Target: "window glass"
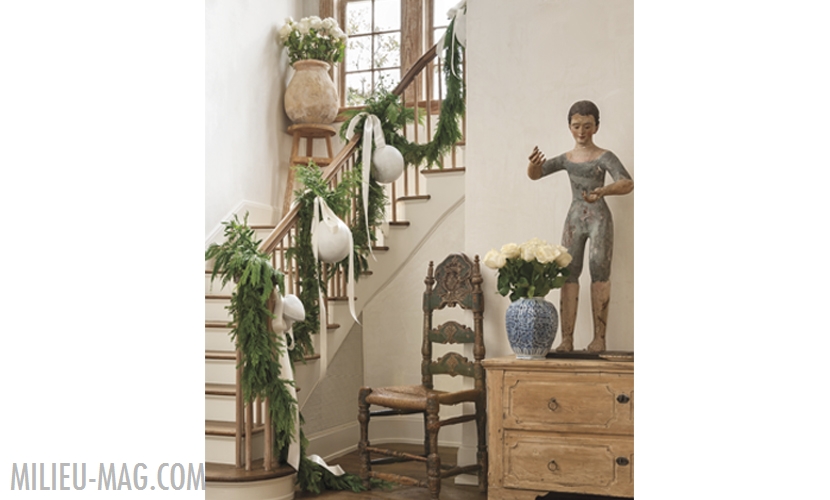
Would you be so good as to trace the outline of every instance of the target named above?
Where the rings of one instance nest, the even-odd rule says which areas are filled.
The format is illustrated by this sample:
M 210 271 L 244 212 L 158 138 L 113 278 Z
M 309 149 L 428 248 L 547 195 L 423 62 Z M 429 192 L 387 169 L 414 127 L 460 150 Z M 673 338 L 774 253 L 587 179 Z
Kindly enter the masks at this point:
M 434 30 L 434 36 L 433 43 L 437 42 L 444 31 L 449 24 L 449 21 L 447 17 L 447 12 L 458 3 L 456 0 L 433 0 L 433 28 L 441 28 Z
M 375 39 L 375 60 L 374 65 L 378 68 L 400 67 L 400 32 L 377 35 Z
M 400 31 L 401 27 L 401 0 L 375 0 L 374 13 L 374 20 L 375 32 L 392 31 Z
M 401 0 L 348 0 L 345 7 L 345 25 L 349 40 L 344 64 L 345 74 L 344 105 L 349 106 L 362 105 L 367 97 L 376 89 L 381 88 L 391 90 L 400 79 L 401 49 Z
M 372 71 L 367 72 L 351 73 L 346 73 L 346 84 L 345 101 L 347 106 L 359 106 L 364 104 L 367 97 L 371 95 L 372 85 Z
M 364 35 L 362 36 L 350 36 L 347 43 L 347 50 L 346 67 L 347 71 L 372 70 L 372 39 L 371 35 Z
M 351 1 L 346 4 L 346 25 L 345 32 L 350 36 L 361 33 L 365 34 L 371 32 L 372 4 L 371 0 L 363 0 L 359 1 Z

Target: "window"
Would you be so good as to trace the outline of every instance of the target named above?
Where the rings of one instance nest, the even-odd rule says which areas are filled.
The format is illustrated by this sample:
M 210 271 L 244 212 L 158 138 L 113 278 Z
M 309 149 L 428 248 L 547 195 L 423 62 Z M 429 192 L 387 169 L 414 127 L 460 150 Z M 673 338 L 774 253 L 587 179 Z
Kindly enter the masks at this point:
M 346 2 L 345 8 L 346 12 L 345 30 L 349 37 L 343 69 L 345 81 L 344 90 L 344 105 L 349 106 L 362 105 L 367 97 L 377 89 L 392 90 L 400 80 L 401 72 L 401 0 L 358 0 Z
M 361 106 L 367 97 L 379 89 L 392 90 L 399 82 L 403 72 L 443 35 L 449 23 L 446 14 L 459 0 L 340 0 L 338 11 L 340 24 L 349 37 L 345 59 L 340 69 L 340 86 L 341 106 Z M 443 88 L 438 83 L 438 72 L 435 78 L 436 88 Z

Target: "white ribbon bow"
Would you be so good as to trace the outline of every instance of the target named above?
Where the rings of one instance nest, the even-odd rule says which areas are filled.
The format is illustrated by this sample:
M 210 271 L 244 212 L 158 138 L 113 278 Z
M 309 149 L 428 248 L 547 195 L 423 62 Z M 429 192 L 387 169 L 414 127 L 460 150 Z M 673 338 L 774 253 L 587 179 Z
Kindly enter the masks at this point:
M 369 235 L 368 208 L 368 201 L 370 177 L 370 171 L 372 163 L 372 142 L 377 149 L 386 146 L 386 144 L 380 120 L 377 116 L 366 112 L 360 112 L 351 119 L 346 134 L 346 138 L 350 140 L 354 135 L 356 126 L 361 116 L 365 116 L 362 140 L 362 191 L 364 218 L 371 257 L 375 260 Z
M 465 47 L 466 47 L 466 6 L 467 0 L 462 0 L 448 11 L 447 16 L 450 21 L 454 21 L 453 26 L 453 31 L 451 43 L 454 46 L 456 42 Z M 437 57 L 439 67 L 442 67 L 441 59 L 445 48 L 445 40 L 446 36 L 439 38 L 437 45 Z M 454 64 L 450 64 L 451 72 L 457 78 L 461 79 L 455 72 Z M 451 57 L 454 57 L 455 50 L 451 50 Z
M 320 270 L 319 264 L 318 245 L 319 234 L 318 229 L 321 222 L 330 228 L 336 227 L 339 219 L 322 198 L 318 196 L 314 200 L 313 216 L 311 228 L 311 234 L 313 254 L 318 266 L 318 278 Z M 322 380 L 327 370 L 327 322 L 326 301 L 321 287 L 319 293 L 320 327 L 320 347 L 319 351 L 321 364 L 321 369 L 319 379 Z M 349 231 L 348 240 L 349 269 L 346 273 L 348 303 L 350 312 L 355 321 L 360 324 L 355 311 L 354 299 L 355 295 L 353 276 L 354 270 L 354 247 L 352 235 Z M 319 221 L 322 213 L 323 220 Z

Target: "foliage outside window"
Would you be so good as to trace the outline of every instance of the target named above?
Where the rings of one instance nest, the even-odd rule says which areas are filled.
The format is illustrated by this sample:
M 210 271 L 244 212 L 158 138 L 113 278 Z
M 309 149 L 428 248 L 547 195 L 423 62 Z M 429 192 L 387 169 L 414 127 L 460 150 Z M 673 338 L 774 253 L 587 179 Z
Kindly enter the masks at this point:
M 392 90 L 400 80 L 401 72 L 401 0 L 353 0 L 346 2 L 344 28 L 349 37 L 343 69 L 344 76 L 343 102 L 345 106 L 362 106 L 367 98 L 381 90 Z

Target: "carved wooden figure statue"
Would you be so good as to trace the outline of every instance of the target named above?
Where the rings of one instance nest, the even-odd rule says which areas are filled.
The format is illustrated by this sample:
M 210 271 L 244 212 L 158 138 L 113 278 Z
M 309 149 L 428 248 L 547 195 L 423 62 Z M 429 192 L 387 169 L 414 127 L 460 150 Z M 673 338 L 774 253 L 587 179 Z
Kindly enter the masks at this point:
M 579 283 L 587 240 L 590 240 L 589 267 L 591 278 L 591 295 L 594 329 L 594 338 L 587 348 L 587 352 L 603 352 L 606 347 L 606 327 L 608 306 L 610 294 L 610 271 L 613 247 L 613 224 L 610 211 L 603 197 L 610 195 L 624 195 L 633 191 L 633 182 L 628 172 L 614 153 L 596 146 L 592 140 L 599 127 L 599 111 L 595 104 L 589 101 L 580 101 L 573 104 L 568 114 L 569 127 L 575 141 L 574 149 L 546 161 L 544 154 L 536 146 L 529 158 L 528 175 L 532 181 L 564 169 L 569 174 L 573 198 L 565 222 L 561 244 L 567 248 L 573 259 L 569 266 L 570 274 L 561 291 L 562 341 L 555 351 L 562 352 L 573 352 L 573 335 L 578 303 Z M 606 173 L 611 175 L 614 182 L 604 186 Z

